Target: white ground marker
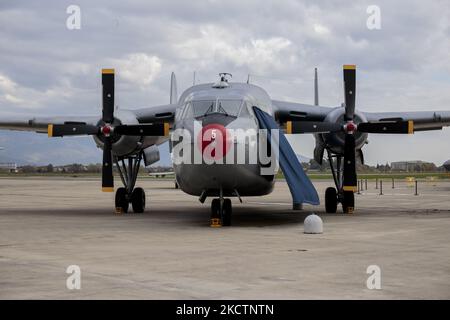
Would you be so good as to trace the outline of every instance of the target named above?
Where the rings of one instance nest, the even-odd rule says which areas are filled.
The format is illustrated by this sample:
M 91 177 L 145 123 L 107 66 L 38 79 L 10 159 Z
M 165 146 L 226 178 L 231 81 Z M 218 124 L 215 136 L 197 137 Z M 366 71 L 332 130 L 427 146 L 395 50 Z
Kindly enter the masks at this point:
M 323 222 L 321 218 L 317 215 L 313 213 L 312 213 L 305 218 L 304 223 L 304 233 L 307 234 L 319 234 L 323 233 Z

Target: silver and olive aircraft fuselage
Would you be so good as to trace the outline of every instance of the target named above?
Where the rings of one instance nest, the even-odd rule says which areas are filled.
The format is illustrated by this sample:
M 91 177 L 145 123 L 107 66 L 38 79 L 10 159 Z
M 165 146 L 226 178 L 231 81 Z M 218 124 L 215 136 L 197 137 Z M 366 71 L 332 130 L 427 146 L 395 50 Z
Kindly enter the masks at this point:
M 174 129 L 182 129 L 187 131 L 190 139 L 190 145 L 185 144 L 184 148 L 189 147 L 192 153 L 197 152 L 204 153 L 200 146 L 197 142 L 202 131 L 197 132 L 193 129 L 196 124 L 198 128 L 212 127 L 223 127 L 226 133 L 252 130 L 258 133 L 259 125 L 252 106 L 256 106 L 272 116 L 271 100 L 267 93 L 261 88 L 254 85 L 243 83 L 237 83 L 217 85 L 211 83 L 193 86 L 185 91 L 180 98 L 176 112 Z M 261 164 L 249 162 L 248 155 L 258 153 L 258 144 L 246 139 L 233 139 L 227 148 L 234 150 L 235 156 L 229 164 L 226 160 L 226 155 L 217 159 L 219 163 L 196 163 L 183 161 L 178 153 L 173 154 L 174 166 L 177 181 L 180 188 L 186 193 L 197 196 L 219 196 L 220 192 L 225 196 L 255 196 L 266 195 L 273 190 L 275 173 L 270 175 L 261 175 Z M 244 150 L 247 155 L 245 163 L 237 163 L 236 154 L 238 150 Z

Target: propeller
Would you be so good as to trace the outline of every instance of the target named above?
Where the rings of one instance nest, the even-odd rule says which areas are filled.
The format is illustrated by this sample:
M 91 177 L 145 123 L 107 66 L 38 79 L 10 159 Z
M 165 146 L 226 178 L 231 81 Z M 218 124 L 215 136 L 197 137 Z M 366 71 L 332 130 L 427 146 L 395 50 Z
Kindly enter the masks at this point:
M 344 97 L 345 109 L 344 118 L 347 122 L 345 125 L 345 137 L 344 154 L 343 177 L 343 191 L 349 191 L 356 192 L 357 186 L 356 164 L 355 143 L 355 138 L 354 133 L 356 130 L 356 126 L 353 121 L 354 120 L 355 106 L 356 73 L 356 65 L 344 65 L 343 68 L 344 92 Z
M 169 136 L 169 123 L 160 123 L 129 125 L 113 125 L 114 119 L 114 69 L 102 69 L 102 118 L 98 125 L 94 125 L 81 122 L 66 122 L 63 124 L 48 124 L 48 137 L 57 137 L 83 135 L 94 135 L 102 137 L 103 143 L 102 186 L 102 191 L 107 192 L 114 192 L 113 165 L 112 147 L 113 143 L 112 135 L 145 136 Z
M 357 124 L 353 124 L 356 131 L 367 133 L 386 134 L 412 134 L 414 131 L 414 126 L 413 121 L 392 121 L 370 122 L 365 122 Z M 287 121 L 286 130 L 287 134 L 312 133 L 346 132 L 346 125 L 335 123 L 308 121 Z
M 344 153 L 343 180 L 343 191 L 348 191 L 355 192 L 357 188 L 356 161 L 356 149 L 355 132 L 373 133 L 382 134 L 412 134 L 414 131 L 414 125 L 413 121 L 395 121 L 365 122 L 357 124 L 354 121 L 355 111 L 356 77 L 356 65 L 343 65 L 344 94 L 345 101 L 344 106 L 344 116 L 345 124 L 332 123 L 326 122 L 302 121 L 288 121 L 286 124 L 286 131 L 288 134 L 299 133 L 318 133 L 341 132 L 345 132 Z

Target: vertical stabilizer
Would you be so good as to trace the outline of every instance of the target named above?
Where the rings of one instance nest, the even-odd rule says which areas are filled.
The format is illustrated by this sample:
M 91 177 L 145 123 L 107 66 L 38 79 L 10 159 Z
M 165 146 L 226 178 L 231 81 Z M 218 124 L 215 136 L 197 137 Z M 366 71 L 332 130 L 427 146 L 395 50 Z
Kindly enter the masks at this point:
M 176 104 L 178 99 L 177 94 L 177 88 L 176 77 L 174 73 L 175 72 L 172 72 L 171 77 L 170 94 L 170 104 Z
M 319 105 L 319 101 L 318 84 L 318 79 L 317 68 L 315 68 L 314 85 L 314 105 L 318 106 Z

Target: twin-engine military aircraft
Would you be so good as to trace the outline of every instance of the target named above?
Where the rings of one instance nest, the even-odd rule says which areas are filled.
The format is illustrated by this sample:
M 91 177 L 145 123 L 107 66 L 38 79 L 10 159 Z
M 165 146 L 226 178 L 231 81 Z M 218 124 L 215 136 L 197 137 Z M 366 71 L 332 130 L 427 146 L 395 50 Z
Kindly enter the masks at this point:
M 115 164 L 123 185 L 115 191 L 115 207 L 117 211 L 127 213 L 130 202 L 135 213 L 142 213 L 145 208 L 145 191 L 135 185 L 142 160 L 146 166 L 159 160 L 158 145 L 165 143 L 178 128 L 189 134 L 189 138 L 183 137 L 184 145 L 197 143 L 194 127 L 213 128 L 209 139 L 199 141 L 201 151 L 205 151 L 215 140 L 216 132 L 223 140 L 222 149 L 212 150 L 211 154 L 216 161 L 220 152 L 227 153 L 225 149 L 242 147 L 250 154 L 255 153 L 261 140 L 256 143 L 247 140 L 229 139 L 228 132 L 236 129 L 273 130 L 280 129 L 287 134 L 314 134 L 316 141 L 314 159 L 322 165 L 325 152 L 333 175 L 335 187 L 327 188 L 325 194 L 325 212 L 336 212 L 338 204 L 342 204 L 343 212 L 350 213 L 354 210 L 354 195 L 357 185 L 356 160 L 364 161 L 362 147 L 367 143 L 368 133 L 383 134 L 411 134 L 418 131 L 437 130 L 450 125 L 450 111 L 396 112 L 385 112 L 369 113 L 355 109 L 356 71 L 355 65 L 343 65 L 344 104 L 334 107 L 319 106 L 318 99 L 317 69 L 315 73 L 315 101 L 313 105 L 272 100 L 265 90 L 253 84 L 228 81 L 231 75 L 222 73 L 218 82 L 195 85 L 189 88 L 178 98 L 175 76 L 171 75 L 170 104 L 130 110 L 116 109 L 114 102 L 114 69 L 102 69 L 102 87 L 103 95 L 101 116 L 82 116 L 21 119 L 0 119 L 0 129 L 31 131 L 47 133 L 49 137 L 60 137 L 78 135 L 91 135 L 98 147 L 103 149 L 102 191 L 114 192 L 113 164 Z M 219 161 L 212 163 L 183 163 L 180 159 L 183 155 L 174 153 L 178 141 L 171 141 L 177 186 L 186 193 L 199 197 L 202 204 L 207 197 L 213 197 L 211 204 L 211 226 L 230 225 L 232 209 L 230 197 L 260 196 L 268 194 L 273 190 L 277 167 L 269 174 L 262 174 L 262 169 L 268 165 L 259 160 L 255 163 L 226 163 Z M 277 140 L 268 142 L 269 153 L 277 148 L 278 160 L 294 199 L 294 206 L 300 207 L 302 203 L 319 204 L 317 192 L 304 174 L 302 167 L 282 133 Z

